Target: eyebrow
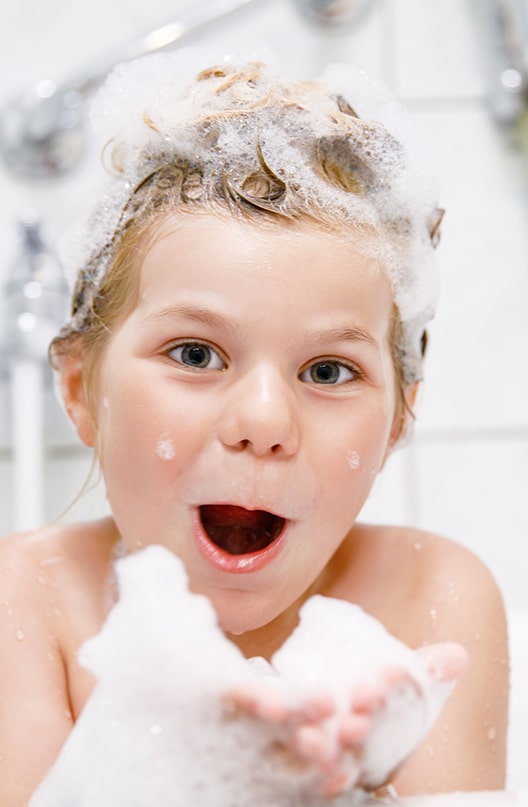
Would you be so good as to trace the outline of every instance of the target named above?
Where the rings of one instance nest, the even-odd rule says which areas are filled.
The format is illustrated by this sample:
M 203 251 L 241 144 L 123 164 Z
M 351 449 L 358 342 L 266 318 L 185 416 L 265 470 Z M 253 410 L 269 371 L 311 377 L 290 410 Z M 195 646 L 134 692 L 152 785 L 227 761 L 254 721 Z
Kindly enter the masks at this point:
M 320 333 L 315 334 L 314 343 L 318 344 L 322 346 L 336 342 L 363 342 L 377 349 L 379 346 L 378 341 L 367 331 L 358 327 L 345 327 L 343 328 L 334 328 L 325 330 Z
M 150 322 L 156 322 L 179 318 L 185 318 L 214 327 L 224 327 L 233 328 L 232 323 L 225 317 L 207 309 L 185 304 L 177 304 L 150 313 L 145 317 L 145 321 Z
M 182 303 L 166 307 L 148 314 L 145 318 L 145 322 L 161 322 L 172 319 L 185 318 L 213 328 L 222 328 L 236 334 L 239 329 L 226 317 L 213 311 L 196 306 Z M 360 327 L 348 327 L 324 329 L 313 334 L 313 343 L 322 347 L 337 342 L 362 342 L 377 349 L 379 345 L 376 339 L 367 331 Z

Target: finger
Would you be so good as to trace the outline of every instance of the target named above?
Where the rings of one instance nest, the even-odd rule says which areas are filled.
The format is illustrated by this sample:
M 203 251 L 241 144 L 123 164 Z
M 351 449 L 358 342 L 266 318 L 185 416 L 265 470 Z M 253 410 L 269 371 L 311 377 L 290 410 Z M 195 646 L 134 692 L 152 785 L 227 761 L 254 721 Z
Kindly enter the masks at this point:
M 370 715 L 353 713 L 345 716 L 342 720 L 339 728 L 338 737 L 340 744 L 345 748 L 351 748 L 360 747 L 364 742 L 372 725 L 372 720 Z
M 345 791 L 352 783 L 352 778 L 350 774 L 342 772 L 329 779 L 325 780 L 322 790 L 322 795 L 327 798 L 336 796 Z
M 383 685 L 379 680 L 375 682 L 366 682 L 355 689 L 351 705 L 351 710 L 361 713 L 370 714 L 380 709 L 384 704 L 386 699 L 387 687 Z
M 304 758 L 312 761 L 325 759 L 328 755 L 327 740 L 321 728 L 314 725 L 304 725 L 297 728 L 292 735 L 292 739 L 293 745 L 297 753 Z
M 263 720 L 268 722 L 283 723 L 287 721 L 291 715 L 291 711 L 277 692 L 261 690 L 257 692 L 253 689 L 240 689 L 226 694 L 224 698 L 224 702 L 227 707 L 228 711 L 237 711 Z

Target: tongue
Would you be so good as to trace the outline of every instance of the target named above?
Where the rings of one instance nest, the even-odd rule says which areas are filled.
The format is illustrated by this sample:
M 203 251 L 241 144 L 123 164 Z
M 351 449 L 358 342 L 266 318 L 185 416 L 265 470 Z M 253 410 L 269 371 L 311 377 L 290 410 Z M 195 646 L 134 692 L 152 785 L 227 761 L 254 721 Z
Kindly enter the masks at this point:
M 280 533 L 284 520 L 280 517 L 262 510 L 249 510 L 233 505 L 205 505 L 200 507 L 201 520 L 208 537 L 218 546 L 231 554 L 237 555 L 255 552 L 266 548 Z

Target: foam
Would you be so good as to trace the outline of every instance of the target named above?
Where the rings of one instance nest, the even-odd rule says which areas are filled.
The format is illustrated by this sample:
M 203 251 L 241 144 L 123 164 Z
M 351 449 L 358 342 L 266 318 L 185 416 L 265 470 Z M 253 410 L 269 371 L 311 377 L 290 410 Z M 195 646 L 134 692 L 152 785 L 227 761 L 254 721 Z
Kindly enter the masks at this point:
M 290 82 L 274 66 L 253 64 L 226 57 L 218 60 L 224 73 L 199 82 L 193 79 L 207 63 L 202 50 L 186 49 L 169 53 L 159 53 L 115 68 L 93 102 L 92 121 L 112 175 L 96 203 L 93 215 L 76 232 L 69 245 L 76 244 L 67 261 L 74 275 L 89 266 L 89 280 L 98 289 L 113 258 L 112 238 L 123 225 L 122 215 L 133 190 L 154 170 L 174 159 L 200 164 L 204 176 L 217 176 L 225 171 L 236 188 L 251 171 L 259 171 L 255 138 L 268 167 L 291 192 L 311 203 L 348 228 L 381 236 L 362 240 L 361 246 L 384 262 L 404 326 L 404 360 L 408 381 L 420 376 L 420 339 L 426 323 L 434 314 L 438 292 L 438 278 L 430 238 L 430 216 L 436 208 L 436 190 L 426 177 L 419 150 L 413 140 L 406 111 L 384 86 L 349 65 L 330 65 L 316 82 Z M 332 159 L 339 158 L 340 141 L 344 160 L 357 159 L 357 171 L 365 192 L 357 194 L 329 182 L 314 165 L 313 149 L 331 148 Z M 335 106 L 339 95 L 360 117 L 343 113 Z M 84 311 L 80 311 L 72 326 L 81 330 Z M 237 73 L 248 76 L 223 89 Z
M 309 600 L 302 609 L 300 626 L 273 658 L 271 666 L 261 659 L 249 663 L 218 628 L 212 606 L 205 597 L 188 592 L 183 564 L 163 547 L 151 546 L 115 562 L 121 595 L 99 634 L 82 647 L 79 660 L 98 677 L 97 685 L 53 767 L 30 801 L 29 807 L 176 807 L 271 807 L 314 807 L 326 803 L 314 795 L 314 775 L 291 769 L 275 748 L 281 730 L 225 710 L 224 695 L 234 688 L 258 680 L 282 688 L 292 702 L 307 693 L 325 688 L 345 710 L 347 693 L 356 681 L 377 677 L 381 665 L 391 661 L 402 663 L 418 686 L 394 693 L 376 724 L 366 749 L 363 774 L 368 782 L 380 782 L 426 732 L 447 693 L 446 686 L 428 677 L 422 660 L 386 632 L 380 624 L 349 603 L 318 596 Z M 363 802 L 363 793 L 357 788 L 331 803 L 336 807 L 352 807 Z M 324 727 L 331 737 L 336 722 L 330 717 Z M 348 773 L 353 781 L 357 774 L 352 760 Z

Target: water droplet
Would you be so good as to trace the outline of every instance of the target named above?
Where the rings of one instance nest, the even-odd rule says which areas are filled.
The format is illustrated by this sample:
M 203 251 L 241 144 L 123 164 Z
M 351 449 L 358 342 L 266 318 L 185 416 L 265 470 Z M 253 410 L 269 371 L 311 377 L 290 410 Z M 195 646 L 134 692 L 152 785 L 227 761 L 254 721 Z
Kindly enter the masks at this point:
M 25 636 L 23 631 L 20 629 L 19 628 L 16 632 L 16 636 L 17 640 L 21 641 L 24 640 Z
M 67 708 L 64 712 L 66 719 L 71 720 L 72 718 L 72 714 L 70 710 L 68 709 Z
M 136 539 L 135 543 L 138 548 L 140 548 L 144 545 L 142 540 L 138 539 Z
M 475 641 L 480 641 L 481 637 L 481 634 L 478 632 L 474 634 L 474 637 Z
M 47 657 L 49 661 L 53 661 L 54 660 L 54 656 L 52 652 L 48 650 Z
M 158 735 L 162 732 L 163 728 L 160 724 L 152 724 L 150 727 L 150 733 L 154 735 Z
M 348 450 L 345 452 L 345 456 L 348 467 L 352 470 L 356 469 L 360 466 L 361 462 L 360 456 L 357 451 L 353 450 Z
M 429 611 L 432 622 L 436 622 L 438 617 L 437 609 L 431 608 L 430 611 Z
M 414 545 L 414 549 L 416 550 L 420 550 L 422 547 L 422 543 L 420 542 L 416 542 Z
M 40 585 L 45 585 L 47 581 L 45 576 L 41 575 L 40 574 L 37 578 L 37 579 Z
M 435 756 L 435 750 L 433 746 L 428 745 L 426 748 L 426 752 L 427 754 L 430 758 L 434 758 Z
M 156 453 L 158 457 L 162 460 L 166 461 L 170 461 L 174 459 L 176 455 L 175 447 L 170 437 L 166 433 L 159 438 L 156 447 Z
M 490 727 L 487 732 L 487 736 L 489 740 L 493 740 L 496 739 L 497 733 L 495 728 L 494 727 Z

